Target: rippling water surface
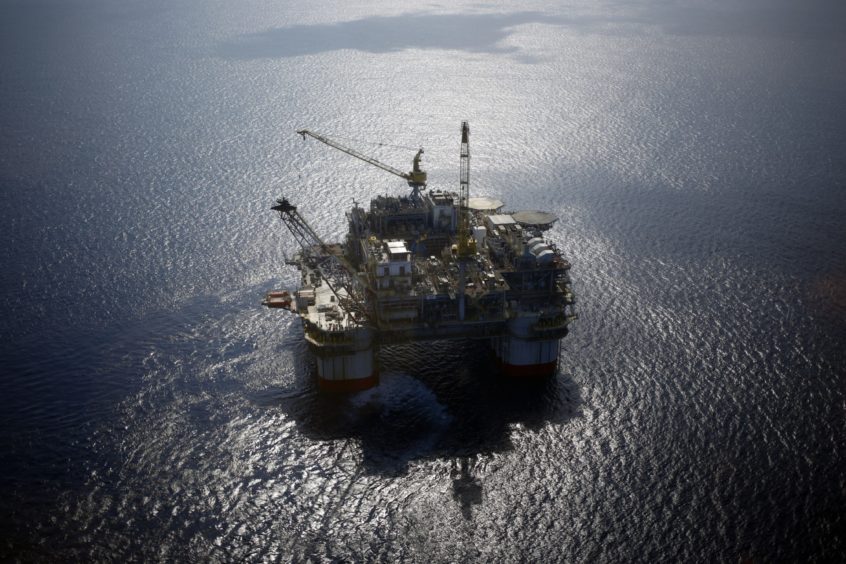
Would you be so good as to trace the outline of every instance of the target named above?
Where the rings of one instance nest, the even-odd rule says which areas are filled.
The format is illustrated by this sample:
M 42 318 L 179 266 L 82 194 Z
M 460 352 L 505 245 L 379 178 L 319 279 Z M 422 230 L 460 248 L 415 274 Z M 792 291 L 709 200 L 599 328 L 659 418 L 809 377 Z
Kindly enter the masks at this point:
M 0 0 L 0 230 L 0 305 L 0 556 L 28 560 L 241 560 L 750 561 L 843 560 L 846 553 L 846 376 L 846 12 L 839 2 L 639 1 L 627 4 L 423 3 L 412 10 L 388 1 L 357 8 L 344 3 L 54 0 Z M 550 234 L 574 264 L 580 318 L 564 342 L 559 374 L 549 381 L 524 386 L 498 379 L 484 348 L 469 342 L 383 349 L 381 386 L 347 398 L 318 396 L 298 321 L 258 305 L 264 290 L 297 283 L 297 273 L 282 263 L 294 245 L 268 207 L 286 193 L 327 240 L 343 236 L 345 208 L 379 193 L 405 193 L 399 180 L 292 132 L 302 126 L 335 135 L 384 161 L 403 168 L 414 152 L 364 141 L 424 148 L 432 187 L 456 189 L 460 120 L 472 123 L 472 192 L 501 198 L 513 209 L 547 209 L 561 217 Z

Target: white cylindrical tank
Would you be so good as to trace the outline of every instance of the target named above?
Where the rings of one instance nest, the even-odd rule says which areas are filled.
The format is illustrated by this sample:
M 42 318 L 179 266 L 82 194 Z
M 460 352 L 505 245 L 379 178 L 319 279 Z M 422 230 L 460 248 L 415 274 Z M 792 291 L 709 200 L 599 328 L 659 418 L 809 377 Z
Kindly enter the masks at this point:
M 551 263 L 554 257 L 554 252 L 548 248 L 543 250 L 537 255 L 537 259 L 538 263 L 545 264 Z
M 549 249 L 548 245 L 547 245 L 541 241 L 533 244 L 530 248 L 530 253 L 536 256 L 543 251 Z

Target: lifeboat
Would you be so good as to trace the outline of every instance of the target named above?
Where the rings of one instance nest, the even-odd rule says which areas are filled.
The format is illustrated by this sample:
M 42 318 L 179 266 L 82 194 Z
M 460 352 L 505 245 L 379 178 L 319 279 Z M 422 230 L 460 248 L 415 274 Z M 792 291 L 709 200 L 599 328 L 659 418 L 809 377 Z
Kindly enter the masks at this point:
M 278 290 L 274 290 L 267 293 L 262 303 L 264 305 L 269 308 L 277 308 L 290 309 L 292 301 L 291 295 L 288 291 Z

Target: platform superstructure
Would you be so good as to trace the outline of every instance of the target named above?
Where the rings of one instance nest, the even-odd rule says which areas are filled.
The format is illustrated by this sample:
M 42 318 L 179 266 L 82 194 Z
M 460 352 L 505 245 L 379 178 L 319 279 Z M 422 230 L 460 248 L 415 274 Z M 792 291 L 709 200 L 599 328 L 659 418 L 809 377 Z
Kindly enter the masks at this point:
M 420 168 L 421 149 L 415 157 L 412 172 L 404 173 L 308 130 L 301 132 L 406 179 L 413 190 L 409 196 L 376 196 L 366 209 L 356 204 L 347 212 L 348 232 L 345 242 L 332 244 L 322 241 L 289 199 L 280 198 L 274 207 L 301 247 L 293 262 L 301 272 L 301 287 L 294 292 L 276 291 L 267 294 L 264 305 L 288 309 L 301 317 L 309 346 L 316 358 L 318 381 L 322 389 L 343 391 L 366 389 L 378 383 L 377 348 L 413 341 L 487 339 L 505 375 L 544 377 L 555 373 L 560 355 L 560 342 L 576 316 L 568 262 L 557 247 L 543 235 L 557 218 L 547 212 L 503 213 L 499 200 L 469 197 L 469 125 L 463 121 L 461 131 L 459 191 L 426 190 L 426 174 Z

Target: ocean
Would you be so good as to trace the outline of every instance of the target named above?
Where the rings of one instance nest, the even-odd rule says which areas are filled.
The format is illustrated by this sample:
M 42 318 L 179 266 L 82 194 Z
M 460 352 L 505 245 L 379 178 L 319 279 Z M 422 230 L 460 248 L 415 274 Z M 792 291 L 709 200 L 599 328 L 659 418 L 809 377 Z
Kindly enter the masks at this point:
M 836 0 L 704 0 L 609 2 L 367 3 L 262 1 L 0 0 L 0 230 L 0 557 L 5 561 L 280 561 L 825 562 L 846 560 L 846 7 Z M 499 197 L 509 209 L 543 209 L 560 218 L 547 234 L 571 262 L 579 318 L 563 342 L 558 374 L 547 382 L 512 382 L 499 377 L 482 342 L 432 343 L 381 349 L 381 385 L 349 397 L 320 395 L 300 324 L 292 315 L 259 305 L 267 289 L 298 286 L 298 272 L 283 263 L 296 246 L 270 206 L 285 194 L 326 241 L 342 240 L 346 208 L 380 194 L 406 194 L 404 181 L 294 132 L 313 128 L 403 170 L 421 145 L 431 188 L 458 190 L 460 120 L 471 126 L 471 196 Z

